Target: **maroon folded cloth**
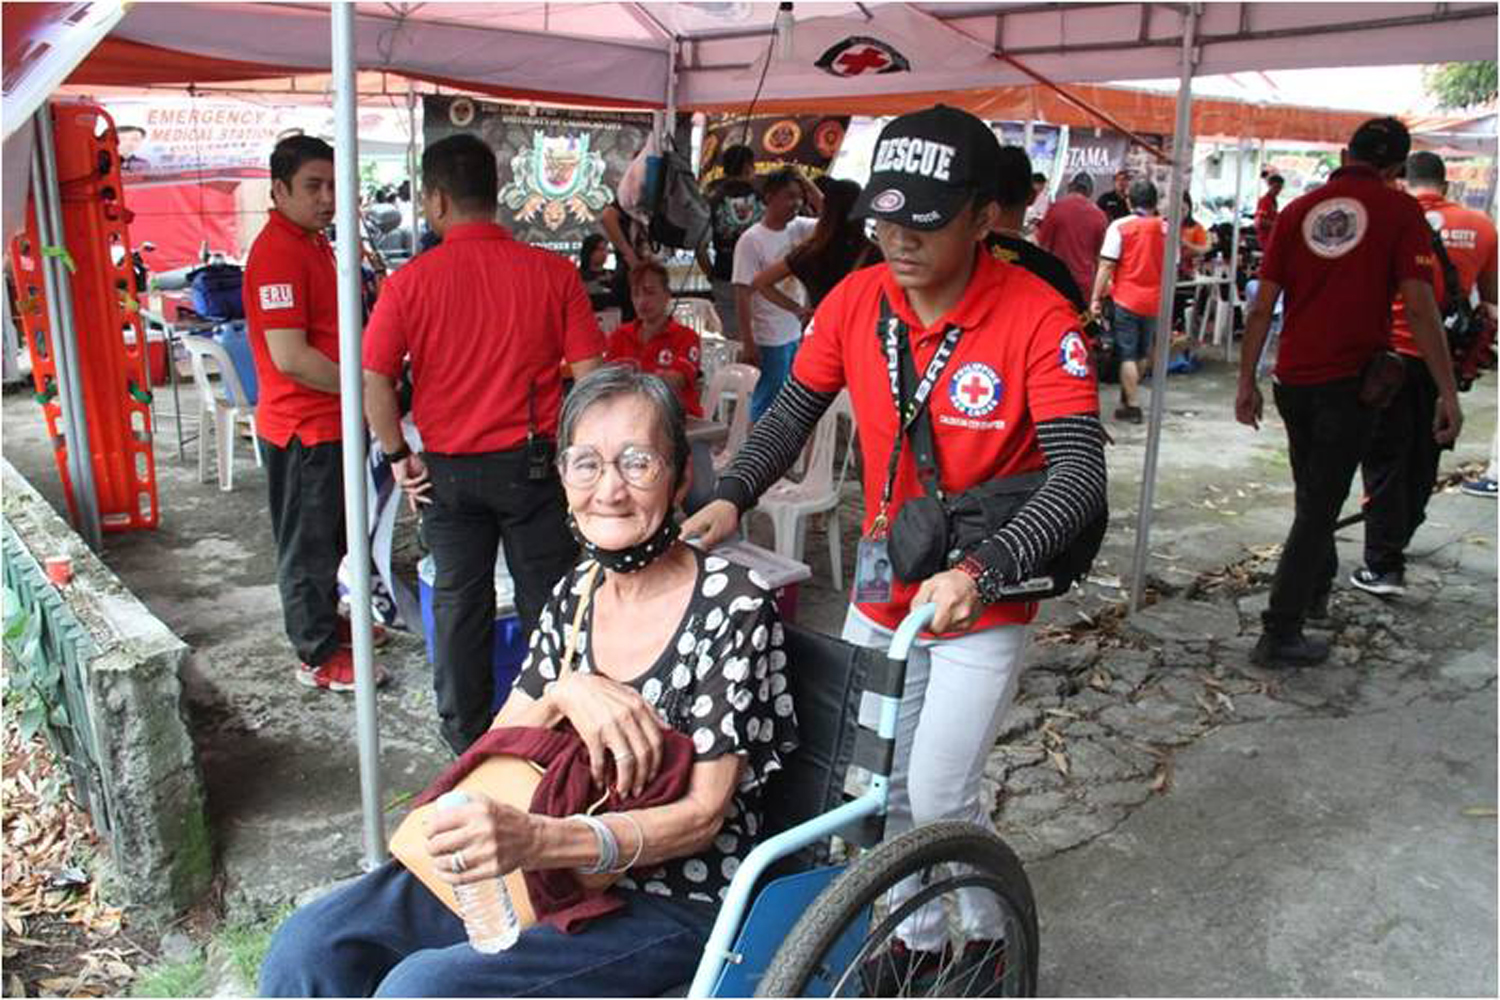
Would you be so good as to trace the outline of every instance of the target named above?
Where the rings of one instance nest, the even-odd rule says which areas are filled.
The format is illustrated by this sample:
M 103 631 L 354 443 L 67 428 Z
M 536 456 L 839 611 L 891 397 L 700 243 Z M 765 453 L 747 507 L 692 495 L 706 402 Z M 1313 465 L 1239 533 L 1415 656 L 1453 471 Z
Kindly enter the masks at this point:
M 604 793 L 592 780 L 587 746 L 566 721 L 557 728 L 507 727 L 489 730 L 444 771 L 412 804 L 419 807 L 457 786 L 458 782 L 489 756 L 510 755 L 534 761 L 546 768 L 529 807 L 532 813 L 559 818 L 587 811 Z M 616 911 L 625 904 L 611 892 L 588 895 L 570 868 L 523 872 L 536 918 L 568 934 L 579 932 L 588 920 Z M 614 761 L 607 762 L 604 778 L 609 791 L 603 809 L 613 813 L 674 803 L 688 792 L 695 753 L 691 738 L 669 729 L 663 733 L 662 761 L 657 773 L 639 796 L 620 796 L 614 789 Z

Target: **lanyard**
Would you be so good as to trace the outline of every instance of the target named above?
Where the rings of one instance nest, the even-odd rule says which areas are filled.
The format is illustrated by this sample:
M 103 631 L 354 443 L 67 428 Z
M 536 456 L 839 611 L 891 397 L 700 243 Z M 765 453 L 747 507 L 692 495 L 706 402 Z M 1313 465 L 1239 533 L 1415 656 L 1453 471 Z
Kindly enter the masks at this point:
M 932 391 L 952 354 L 962 333 L 961 328 L 955 325 L 948 327 L 922 378 L 909 398 L 904 390 L 909 368 L 911 377 L 915 377 L 915 369 L 906 324 L 893 313 L 887 300 L 882 296 L 881 313 L 877 334 L 881 337 L 886 356 L 893 397 L 897 405 L 898 429 L 876 519 L 872 528 L 877 537 L 883 534 L 888 522 L 887 515 L 905 437 L 922 416 Z

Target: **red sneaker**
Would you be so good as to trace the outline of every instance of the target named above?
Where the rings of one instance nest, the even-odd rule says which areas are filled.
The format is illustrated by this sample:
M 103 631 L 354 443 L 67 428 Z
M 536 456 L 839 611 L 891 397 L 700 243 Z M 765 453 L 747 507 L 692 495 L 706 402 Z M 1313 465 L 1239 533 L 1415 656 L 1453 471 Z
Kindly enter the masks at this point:
M 340 616 L 337 620 L 336 630 L 340 644 L 345 648 L 352 648 L 352 640 L 351 621 Z M 376 649 L 382 648 L 390 642 L 390 634 L 386 629 L 377 624 L 372 624 L 372 647 Z
M 351 650 L 340 647 L 322 663 L 316 667 L 306 664 L 300 664 L 297 670 L 297 680 L 306 686 L 341 692 L 349 692 L 355 689 L 354 665 Z M 385 685 L 389 679 L 389 674 L 381 665 L 375 664 L 375 681 L 377 688 Z

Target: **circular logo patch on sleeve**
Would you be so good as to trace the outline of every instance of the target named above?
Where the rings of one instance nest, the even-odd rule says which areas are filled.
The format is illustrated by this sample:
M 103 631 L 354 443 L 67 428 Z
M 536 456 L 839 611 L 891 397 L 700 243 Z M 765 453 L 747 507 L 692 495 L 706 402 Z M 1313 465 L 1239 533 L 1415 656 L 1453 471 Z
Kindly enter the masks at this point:
M 1060 364 L 1065 373 L 1077 378 L 1086 378 L 1089 373 L 1089 353 L 1086 343 L 1078 331 L 1070 331 L 1063 336 L 1060 343 Z
M 951 379 L 949 391 L 950 400 L 957 410 L 969 417 L 983 417 L 994 411 L 1001 401 L 1003 385 L 999 376 L 989 365 L 978 362 L 972 362 L 962 366 Z

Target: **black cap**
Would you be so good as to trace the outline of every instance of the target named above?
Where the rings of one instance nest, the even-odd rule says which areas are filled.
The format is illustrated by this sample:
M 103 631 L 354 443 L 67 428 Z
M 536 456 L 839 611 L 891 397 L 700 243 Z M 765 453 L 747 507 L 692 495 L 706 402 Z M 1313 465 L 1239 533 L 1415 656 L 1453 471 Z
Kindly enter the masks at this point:
M 957 109 L 941 105 L 901 116 L 886 125 L 876 143 L 870 179 L 855 207 L 855 212 L 918 230 L 938 230 L 952 221 L 977 192 L 990 199 L 996 195 L 1000 145 L 990 128 L 980 119 Z
M 1380 169 L 1403 163 L 1410 152 L 1411 138 L 1406 126 L 1398 119 L 1391 117 L 1368 120 L 1358 128 L 1349 142 L 1348 150 L 1352 157 Z

